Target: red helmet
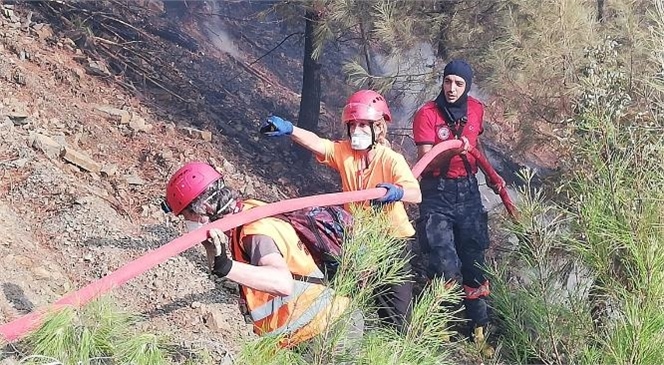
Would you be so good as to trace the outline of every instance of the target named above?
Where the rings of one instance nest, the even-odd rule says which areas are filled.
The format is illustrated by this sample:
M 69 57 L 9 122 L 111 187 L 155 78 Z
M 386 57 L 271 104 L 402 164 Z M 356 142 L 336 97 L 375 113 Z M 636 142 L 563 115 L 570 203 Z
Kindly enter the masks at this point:
M 207 163 L 199 162 L 190 162 L 185 165 L 175 172 L 168 184 L 166 190 L 166 202 L 168 206 L 175 215 L 179 214 L 193 201 L 213 183 L 222 178 L 222 175 Z
M 342 115 L 342 121 L 344 124 L 354 120 L 370 120 L 374 121 L 379 120 L 382 116 L 387 122 L 391 122 L 391 115 L 385 98 L 380 94 L 372 90 L 360 90 L 349 97 L 343 110 Z

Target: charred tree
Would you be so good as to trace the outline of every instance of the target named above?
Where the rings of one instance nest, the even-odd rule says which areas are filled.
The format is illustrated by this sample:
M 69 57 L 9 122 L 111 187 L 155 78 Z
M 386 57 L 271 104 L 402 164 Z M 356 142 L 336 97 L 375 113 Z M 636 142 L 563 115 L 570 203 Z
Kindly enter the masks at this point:
M 305 19 L 303 72 L 301 95 L 298 117 L 298 126 L 317 133 L 319 129 L 318 125 L 319 121 L 321 96 L 321 64 L 314 54 L 315 48 L 315 28 L 318 22 L 321 18 L 321 12 L 312 10 L 306 12 Z M 295 150 L 298 157 L 305 164 L 311 160 L 311 153 L 303 148 L 296 145 Z
M 599 22 L 603 22 L 604 20 L 604 5 L 605 1 L 603 0 L 597 0 L 597 21 Z

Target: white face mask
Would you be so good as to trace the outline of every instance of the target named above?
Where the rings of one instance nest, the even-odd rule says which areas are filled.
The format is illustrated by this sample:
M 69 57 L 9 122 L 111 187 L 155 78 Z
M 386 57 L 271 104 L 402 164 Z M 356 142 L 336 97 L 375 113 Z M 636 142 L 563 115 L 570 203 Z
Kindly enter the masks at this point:
M 185 222 L 186 228 L 188 232 L 191 232 L 203 226 L 204 224 L 200 222 L 185 220 Z
M 372 139 L 371 135 L 370 135 L 357 131 L 351 135 L 351 148 L 355 150 L 364 150 L 368 148 L 372 145 Z

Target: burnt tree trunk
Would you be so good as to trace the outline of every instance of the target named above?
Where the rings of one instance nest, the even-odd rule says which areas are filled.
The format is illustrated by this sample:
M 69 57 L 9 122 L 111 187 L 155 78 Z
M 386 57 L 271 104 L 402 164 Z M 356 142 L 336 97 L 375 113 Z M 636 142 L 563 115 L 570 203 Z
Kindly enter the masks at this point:
M 320 19 L 320 13 L 312 11 L 308 11 L 306 15 L 303 69 L 303 77 L 300 102 L 297 125 L 302 128 L 314 132 L 318 132 L 319 117 L 320 113 L 321 89 L 321 65 L 319 61 L 312 56 L 315 48 L 314 32 L 316 24 Z M 297 155 L 301 162 L 308 163 L 311 159 L 311 153 L 298 145 L 295 145 L 295 150 Z
M 372 68 L 371 59 L 371 55 L 370 55 L 368 43 L 369 41 L 362 21 L 360 21 L 359 26 L 361 36 L 362 40 L 362 47 L 364 55 L 365 60 L 366 68 L 368 75 L 373 76 L 374 74 Z M 369 78 L 367 85 L 367 89 L 374 89 L 374 83 L 373 78 Z

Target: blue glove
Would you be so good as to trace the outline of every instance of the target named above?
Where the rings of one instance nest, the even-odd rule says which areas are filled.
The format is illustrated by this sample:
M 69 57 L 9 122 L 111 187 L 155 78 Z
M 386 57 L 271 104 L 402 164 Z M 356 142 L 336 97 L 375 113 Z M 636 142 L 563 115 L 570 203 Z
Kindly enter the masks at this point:
M 292 134 L 293 130 L 293 124 L 289 121 L 283 119 L 277 116 L 270 116 L 262 126 L 261 125 L 260 132 L 263 134 L 270 137 L 274 137 L 288 135 Z
M 404 195 L 404 189 L 397 185 L 389 183 L 380 183 L 376 187 L 388 189 L 385 195 L 379 198 L 375 199 L 372 203 L 379 205 L 401 201 Z

